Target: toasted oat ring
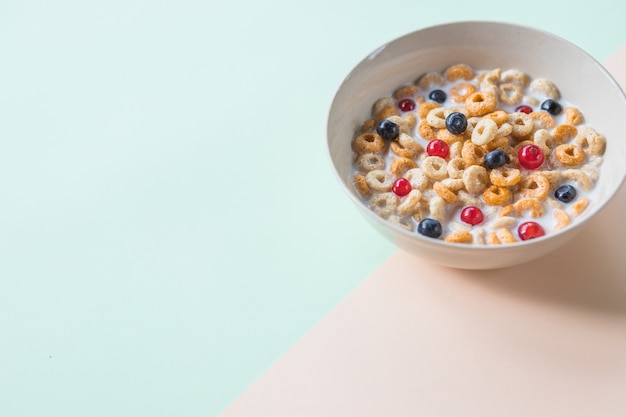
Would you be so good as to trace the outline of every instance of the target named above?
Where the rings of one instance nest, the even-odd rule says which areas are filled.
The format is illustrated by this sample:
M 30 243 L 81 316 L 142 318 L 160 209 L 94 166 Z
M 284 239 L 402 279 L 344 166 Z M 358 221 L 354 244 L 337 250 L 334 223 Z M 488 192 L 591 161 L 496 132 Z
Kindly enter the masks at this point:
M 441 129 L 446 127 L 446 109 L 442 107 L 434 108 L 427 115 L 426 119 L 429 125 L 434 128 Z
M 540 174 L 541 174 L 547 178 L 550 183 L 550 188 L 552 189 L 556 187 L 559 183 L 561 179 L 561 172 L 556 170 L 543 170 L 541 171 L 535 171 Z
M 384 108 L 374 115 L 377 123 L 384 119 L 387 119 L 393 116 L 398 116 L 399 118 L 398 112 L 395 106 L 389 106 Z
M 533 119 L 527 114 L 523 112 L 515 112 L 510 114 L 507 121 L 511 124 L 512 128 L 511 135 L 515 138 L 521 138 L 526 136 L 532 132 L 534 125 Z
M 370 200 L 370 206 L 374 212 L 376 212 L 380 217 L 386 218 L 395 213 L 398 207 L 399 199 L 394 193 L 390 192 L 382 192 L 384 193 L 375 194 Z
M 385 142 L 383 138 L 374 132 L 367 132 L 359 135 L 354 139 L 353 144 L 353 148 L 356 152 L 363 153 L 376 153 L 381 151 L 385 147 Z
M 400 156 L 411 159 L 416 157 L 418 153 L 424 151 L 421 145 L 409 135 L 402 132 L 399 136 L 397 141 L 391 141 L 390 147 L 391 151 L 397 155 Z
M 385 108 L 394 106 L 394 104 L 393 100 L 389 97 L 384 97 L 379 99 L 373 104 L 372 109 L 372 116 L 376 116 Z
M 447 129 L 441 129 L 437 132 L 437 136 L 439 140 L 440 139 L 444 141 L 449 145 L 451 145 L 455 143 L 464 141 L 466 137 L 462 134 L 457 135 L 452 133 Z
M 484 162 L 485 150 L 471 141 L 467 141 L 463 143 L 463 147 L 461 153 L 463 159 L 468 167 L 472 165 L 482 165 Z
M 510 201 L 511 197 L 511 194 L 508 188 L 504 187 L 500 187 L 495 185 L 490 185 L 482 194 L 482 196 L 485 201 L 487 205 L 496 206 L 502 205 Z
M 393 115 L 386 118 L 389 121 L 394 123 L 398 126 L 400 134 L 401 133 L 403 133 L 410 134 L 411 130 L 415 127 L 415 124 L 411 125 L 411 120 L 397 115 Z
M 462 153 L 463 143 L 465 143 L 460 141 L 451 144 L 450 147 L 449 157 L 452 159 L 457 158 L 462 158 Z
M 419 90 L 419 89 L 416 85 L 410 84 L 411 85 L 407 85 L 400 87 L 394 91 L 393 96 L 396 99 L 401 99 L 409 97 L 415 96 Z
M 417 114 L 420 119 L 425 119 L 428 115 L 430 111 L 436 108 L 443 107 L 439 103 L 432 101 L 427 101 L 420 105 L 419 105 L 417 110 Z
M 580 197 L 576 202 L 572 204 L 571 209 L 572 214 L 576 216 L 578 216 L 583 213 L 586 208 L 588 207 L 589 203 L 589 199 L 586 197 Z
M 404 216 L 409 215 L 413 215 L 420 207 L 421 202 L 422 198 L 422 192 L 416 189 L 412 189 L 403 199 L 403 201 L 398 205 L 397 210 L 399 214 Z
M 551 133 L 544 129 L 540 129 L 534 132 L 533 138 L 533 142 L 537 145 L 543 149 L 544 155 L 549 155 L 553 149 L 557 144 Z
M 579 130 L 578 134 L 575 139 L 574 143 L 580 146 L 588 155 L 592 156 L 596 156 L 603 155 L 605 151 L 606 147 L 606 141 L 605 137 L 600 134 L 594 129 L 588 126 L 582 126 Z
M 465 64 L 457 64 L 449 67 L 444 71 L 444 76 L 447 80 L 451 82 L 455 81 L 459 79 L 470 80 L 474 77 L 474 73 L 471 67 Z
M 435 72 L 428 72 L 419 77 L 416 82 L 419 88 L 426 90 L 430 89 L 433 84 L 441 85 L 445 85 L 445 80 L 439 73 Z
M 466 231 L 457 231 L 447 235 L 444 239 L 444 241 L 451 243 L 461 243 L 465 244 L 472 243 L 473 239 L 473 235 L 470 232 Z
M 506 228 L 512 227 L 516 224 L 518 220 L 516 218 L 508 216 L 500 216 L 495 220 L 490 223 L 490 227 L 493 229 Z
M 509 187 L 513 186 L 517 184 L 521 181 L 521 174 L 519 169 L 515 168 L 505 167 L 498 168 L 492 169 L 489 175 L 490 180 L 492 184 L 501 187 Z
M 421 137 L 429 141 L 432 140 L 437 139 L 437 130 L 430 126 L 427 120 L 423 120 L 419 123 L 418 128 L 418 132 Z
M 429 201 L 429 207 L 430 217 L 440 221 L 440 222 L 444 222 L 446 217 L 446 210 L 447 204 L 444 199 L 437 195 L 434 195 Z
M 497 105 L 497 101 L 495 95 L 489 92 L 483 91 L 479 91 L 469 95 L 465 101 L 465 106 L 468 112 L 469 116 L 481 116 L 494 111 Z
M 527 176 L 521 180 L 519 194 L 526 198 L 533 198 L 541 201 L 545 199 L 548 195 L 550 188 L 550 183 L 548 179 L 543 175 L 539 173 L 534 173 Z
M 380 192 L 386 192 L 391 190 L 394 180 L 394 178 L 392 174 L 384 170 L 374 170 L 369 172 L 365 176 L 366 182 L 370 189 Z
M 488 118 L 493 120 L 499 126 L 500 126 L 507 121 L 508 117 L 508 113 L 502 110 L 497 110 L 483 116 L 483 118 Z
M 569 141 L 577 136 L 578 132 L 577 128 L 570 124 L 559 124 L 555 129 L 553 135 L 558 144 L 561 144 Z
M 402 117 L 401 116 L 402 122 L 409 131 L 413 130 L 417 124 L 417 118 L 416 114 L 412 112 L 407 112 L 409 113 L 405 113 Z
M 374 130 L 376 126 L 376 120 L 374 119 L 369 119 L 365 121 L 364 121 L 362 125 L 361 126 L 361 130 L 360 128 L 361 133 L 369 132 Z
M 429 186 L 430 182 L 428 178 L 425 174 L 421 168 L 415 168 L 407 171 L 404 176 L 411 184 L 412 188 L 418 190 L 423 191 Z
M 531 216 L 531 217 L 535 218 L 543 216 L 543 208 L 541 204 L 538 200 L 531 198 L 523 198 L 514 203 L 514 208 L 517 215 L 521 215 L 525 211 L 529 211 Z
M 458 199 L 456 195 L 456 194 L 442 184 L 442 183 L 438 181 L 433 184 L 433 190 L 442 198 L 447 202 L 451 204 L 457 203 Z
M 381 170 L 385 169 L 386 163 L 384 158 L 381 154 L 375 153 L 368 153 L 360 155 L 357 161 L 357 164 L 360 170 L 367 172 L 374 170 Z
M 418 167 L 417 163 L 412 159 L 407 158 L 403 157 L 397 157 L 399 158 L 394 158 L 391 162 L 389 171 L 397 177 L 401 177 L 404 173 L 410 169 L 413 169 Z
M 452 158 L 447 165 L 447 170 L 449 178 L 455 179 L 462 178 L 464 170 L 466 166 L 464 160 L 461 158 Z
M 531 91 L 535 92 L 539 92 L 544 94 L 548 97 L 554 100 L 558 100 L 560 98 L 560 94 L 558 89 L 553 83 L 548 80 L 544 79 L 536 79 L 530 83 L 530 87 Z
M 443 179 L 447 177 L 447 161 L 443 158 L 436 156 L 429 156 L 424 159 L 422 164 L 422 168 L 426 176 L 434 180 L 439 180 Z
M 486 169 L 478 164 L 469 166 L 463 171 L 462 178 L 465 188 L 469 193 L 476 194 L 482 193 L 488 186 L 489 181 L 489 177 Z
M 561 171 L 562 178 L 576 181 L 576 182 L 583 190 L 588 191 L 592 188 L 593 184 L 590 178 L 583 170 L 579 169 L 567 169 Z
M 571 220 L 568 214 L 564 211 L 560 209 L 554 209 L 553 212 L 553 216 L 555 220 L 556 224 L 553 231 L 557 231 L 562 229 L 566 227 L 570 224 Z
M 501 243 L 495 232 L 490 232 L 488 236 L 488 240 L 487 243 L 491 245 L 500 245 Z
M 508 70 L 503 73 L 501 78 L 503 82 L 508 83 L 513 83 L 518 85 L 524 88 L 528 87 L 531 79 L 529 75 L 520 71 L 516 70 Z
M 489 118 L 482 118 L 478 123 L 473 130 L 471 136 L 471 141 L 475 144 L 479 146 L 483 146 L 492 140 L 495 139 L 498 128 L 496 122 Z
M 363 196 L 369 196 L 371 192 L 370 188 L 367 184 L 365 176 L 362 174 L 356 174 L 354 177 L 354 182 L 355 186 L 359 193 Z
M 474 85 L 469 83 L 459 83 L 450 89 L 450 96 L 454 102 L 458 103 L 462 103 L 466 100 L 469 95 L 475 93 L 476 89 Z
M 506 136 L 498 136 L 498 134 L 496 134 L 496 138 L 492 140 L 485 145 L 484 146 L 487 151 L 491 151 L 497 149 L 497 148 L 505 150 L 504 149 L 510 146 L 509 138 Z
M 565 117 L 566 123 L 576 126 L 581 124 L 584 123 L 584 117 L 582 113 L 578 108 L 572 107 L 566 107 L 564 110 Z
M 550 114 L 545 111 L 534 111 L 530 113 L 530 117 L 540 126 L 538 127 L 549 130 L 553 129 L 555 125 L 554 120 Z
M 554 151 L 555 158 L 565 166 L 574 167 L 582 165 L 585 156 L 584 152 L 580 146 L 573 144 L 570 143 L 557 146 Z
M 522 87 L 516 84 L 512 83 L 501 83 L 498 88 L 499 96 L 499 100 L 503 103 L 507 105 L 515 105 L 521 102 L 523 95 L 523 91 Z
M 496 233 L 501 243 L 505 243 L 508 244 L 517 242 L 517 240 L 509 229 L 505 228 L 501 228 L 496 231 Z
M 499 211 L 498 216 L 502 217 L 506 217 L 514 213 L 515 209 L 515 208 L 514 204 L 509 204 L 502 206 Z

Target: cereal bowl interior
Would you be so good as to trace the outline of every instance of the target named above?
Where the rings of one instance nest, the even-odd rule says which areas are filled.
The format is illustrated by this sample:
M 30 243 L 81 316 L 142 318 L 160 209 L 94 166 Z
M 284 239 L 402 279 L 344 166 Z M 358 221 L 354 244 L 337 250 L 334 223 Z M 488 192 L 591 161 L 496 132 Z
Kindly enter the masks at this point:
M 570 240 L 590 218 L 598 213 L 620 188 L 626 173 L 626 142 L 622 139 L 623 121 L 626 116 L 626 98 L 617 83 L 598 62 L 572 43 L 546 32 L 527 27 L 495 22 L 459 22 L 422 29 L 395 40 L 375 50 L 355 67 L 340 86 L 330 108 L 327 130 L 328 151 L 336 174 L 346 192 L 369 222 L 399 247 L 431 262 L 453 267 L 471 269 L 493 269 L 526 262 L 552 251 Z M 406 194 L 390 190 L 389 181 L 408 176 L 410 169 L 426 170 L 424 163 L 430 154 L 445 159 L 446 167 L 441 174 L 429 173 L 427 188 L 416 194 L 415 178 L 410 179 Z M 534 222 L 531 199 L 540 201 L 543 216 L 552 216 L 544 236 L 524 240 L 519 226 L 529 220 Z M 589 152 L 590 140 L 576 140 L 576 136 L 589 126 L 602 137 L 604 149 Z M 541 118 L 554 113 L 546 100 L 555 95 L 555 101 L 564 109 L 574 107 L 582 111 L 583 121 L 563 111 L 552 117 L 553 125 Z M 383 150 L 368 148 L 370 142 L 355 150 L 355 138 L 365 132 L 374 132 L 373 144 L 388 133 Z M 470 224 L 476 219 L 470 214 L 459 220 L 460 210 L 473 202 L 484 212 L 487 224 Z M 562 202 L 555 197 L 555 188 L 571 183 L 578 191 L 577 199 Z M 379 175 L 384 197 L 376 196 L 377 212 L 371 208 L 374 198 L 368 185 L 378 187 L 367 174 L 382 169 Z M 489 101 L 489 92 L 499 101 L 488 113 L 468 109 L 475 102 Z M 435 89 L 444 90 L 447 98 L 436 112 L 422 104 L 438 101 L 429 95 Z M 437 210 L 444 202 L 447 215 L 436 222 L 446 230 L 440 236 L 424 218 L 443 217 Z M 462 113 L 468 126 L 465 132 L 455 132 L 450 113 Z M 504 173 L 506 178 L 516 176 L 518 170 L 524 183 L 499 184 L 491 175 Z M 401 164 L 392 165 L 399 155 L 392 152 L 391 143 L 406 139 L 397 149 L 410 151 Z M 486 161 L 484 156 L 499 147 L 507 154 L 504 162 Z M 538 168 L 532 166 L 534 152 L 533 145 L 544 150 L 545 162 Z M 440 155 L 427 145 L 431 139 L 443 139 L 448 148 Z M 360 170 L 356 157 L 366 154 L 376 154 L 370 161 L 373 165 Z M 478 153 L 476 167 L 462 153 L 465 145 Z M 503 120 L 479 122 L 500 109 L 506 112 Z M 466 67 L 472 69 L 471 77 L 446 73 L 451 67 L 460 71 Z M 523 129 L 530 119 L 533 129 L 514 135 L 510 129 Z M 573 133 L 563 129 L 557 133 L 554 129 L 563 124 L 576 126 Z M 469 83 L 474 87 L 449 89 L 461 81 Z M 425 74 L 441 75 L 440 81 L 426 81 Z M 377 124 L 384 119 L 396 121 L 391 127 Z M 390 102 L 396 108 L 386 115 L 383 110 Z M 549 194 L 537 195 L 549 181 Z M 475 190 L 471 184 L 477 178 L 484 182 Z M 396 210 L 382 215 L 380 209 L 388 206 Z M 402 204 L 411 196 L 415 197 L 414 205 Z M 410 98 L 403 110 L 399 104 L 404 97 Z M 359 191 L 357 173 L 366 190 Z M 394 97 L 394 92 L 405 86 L 410 87 Z M 497 139 L 505 137 L 509 142 L 498 145 Z M 458 165 L 455 174 L 448 174 L 452 165 Z M 518 107 L 527 104 L 531 107 L 527 112 Z M 427 125 L 422 132 L 419 127 L 423 120 Z M 502 201 L 483 203 L 488 198 Z M 518 152 L 526 145 L 524 157 Z M 378 203 L 388 197 L 394 201 Z M 528 94 L 531 88 L 537 95 Z

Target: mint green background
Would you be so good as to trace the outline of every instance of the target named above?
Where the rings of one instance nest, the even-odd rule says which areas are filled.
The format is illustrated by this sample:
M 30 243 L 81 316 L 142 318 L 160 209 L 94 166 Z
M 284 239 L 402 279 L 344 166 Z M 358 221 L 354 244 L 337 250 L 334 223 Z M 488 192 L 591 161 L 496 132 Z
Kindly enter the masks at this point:
M 0 416 L 215 416 L 395 250 L 367 227 L 333 179 L 325 153 L 325 118 L 335 90 L 349 70 L 373 49 L 398 36 L 428 25 L 462 19 L 506 20 L 539 27 L 569 39 L 602 61 L 626 39 L 623 12 L 609 2 L 591 1 L 588 5 L 540 1 L 504 2 L 324 1 L 307 4 L 285 1 L 252 2 L 162 1 L 0 1 Z

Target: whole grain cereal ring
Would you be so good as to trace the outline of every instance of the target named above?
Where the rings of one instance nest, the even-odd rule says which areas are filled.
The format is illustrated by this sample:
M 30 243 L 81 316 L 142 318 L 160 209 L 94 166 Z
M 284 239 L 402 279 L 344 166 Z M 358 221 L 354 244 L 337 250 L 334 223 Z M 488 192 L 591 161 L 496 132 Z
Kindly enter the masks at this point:
M 578 216 L 583 213 L 586 208 L 587 208 L 589 204 L 589 200 L 588 198 L 583 196 L 579 198 L 576 202 L 572 204 L 571 208 L 571 212 L 574 216 Z
M 550 130 L 554 128 L 555 124 L 554 125 L 554 120 L 550 114 L 545 111 L 534 111 L 530 113 L 530 115 L 534 122 L 538 124 L 540 128 L 546 129 Z
M 383 138 L 374 132 L 367 132 L 359 135 L 354 139 L 353 144 L 353 148 L 356 152 L 363 153 L 376 153 L 381 151 L 385 146 L 385 142 Z
M 560 230 L 566 227 L 570 224 L 571 220 L 568 214 L 564 211 L 560 209 L 554 209 L 552 213 L 555 220 L 555 226 L 553 230 L 556 231 Z
M 386 164 L 385 159 L 381 154 L 375 153 L 368 153 L 360 155 L 357 161 L 357 164 L 360 170 L 367 172 L 374 170 L 381 170 L 385 169 Z
M 513 83 L 518 85 L 523 88 L 527 88 L 529 85 L 531 80 L 529 75 L 525 73 L 518 70 L 508 70 L 503 73 L 502 72 L 501 81 L 507 83 Z
M 415 113 L 413 112 L 407 112 L 401 117 L 402 121 L 406 126 L 406 127 L 410 132 L 414 129 L 417 124 L 417 117 Z
M 446 217 L 446 209 L 447 203 L 440 196 L 436 195 L 429 200 L 429 205 L 430 217 L 435 219 L 441 222 L 444 222 Z
M 562 178 L 576 181 L 576 182 L 583 190 L 588 191 L 593 187 L 593 183 L 587 174 L 583 170 L 579 169 L 567 169 L 561 171 Z
M 500 245 L 501 243 L 497 236 L 495 232 L 491 231 L 493 232 L 490 232 L 487 239 L 487 243 L 490 245 Z
M 465 188 L 469 193 L 476 194 L 482 193 L 488 186 L 489 182 L 489 177 L 485 168 L 479 165 L 470 165 L 463 171 L 462 178 Z
M 417 163 L 412 159 L 403 157 L 394 158 L 391 162 L 390 167 L 390 172 L 397 177 L 401 176 L 407 171 L 418 167 Z
M 391 214 L 387 219 L 388 222 L 407 231 L 412 232 L 414 229 L 414 225 L 410 221 L 395 214 Z
M 412 188 L 421 191 L 423 191 L 430 186 L 430 181 L 421 168 L 415 168 L 407 171 L 404 176 L 411 184 Z
M 442 107 L 434 108 L 427 115 L 426 119 L 429 125 L 434 128 L 441 129 L 446 128 L 446 109 Z
M 458 191 L 464 188 L 465 186 L 463 181 L 462 178 L 446 178 L 442 180 L 441 179 L 441 184 L 447 188 L 453 191 Z
M 466 135 L 462 134 L 457 135 L 450 132 L 449 130 L 445 129 L 441 129 L 437 132 L 437 136 L 439 140 L 440 139 L 444 141 L 449 145 L 451 145 L 455 143 L 464 141 L 465 140 L 465 136 Z
M 468 116 L 481 116 L 494 111 L 497 105 L 497 101 L 495 95 L 489 92 L 483 91 L 478 91 L 468 96 L 465 102 L 465 106 L 468 112 Z
M 535 218 L 543 216 L 543 208 L 540 202 L 533 198 L 523 198 L 514 203 L 514 209 L 517 215 L 519 216 L 523 214 L 523 212 L 528 211 L 530 212 L 531 217 Z
M 471 141 L 465 141 L 463 145 L 461 152 L 462 157 L 468 167 L 472 165 L 482 165 L 484 162 L 485 150 Z
M 374 130 L 376 126 L 376 120 L 374 119 L 369 119 L 365 121 L 364 121 L 362 125 L 361 126 L 360 132 L 363 133 Z
M 584 117 L 582 113 L 578 108 L 572 107 L 567 107 L 564 109 L 565 119 L 566 123 L 576 126 L 581 124 L 584 123 Z
M 583 172 L 587 175 L 592 182 L 594 182 L 598 181 L 600 173 L 597 167 L 592 165 L 586 164 L 588 165 L 585 165 L 581 168 Z
M 387 120 L 392 122 L 396 124 L 399 128 L 399 132 L 402 133 L 410 134 L 410 133 L 415 126 L 415 124 L 411 125 L 411 119 L 409 118 L 405 118 L 397 115 L 393 115 L 386 118 Z
M 439 103 L 432 101 L 427 101 L 422 104 L 418 106 L 417 113 L 418 117 L 421 119 L 425 119 L 430 111 L 436 108 L 443 107 Z
M 531 82 L 530 86 L 530 90 L 534 92 L 542 93 L 551 99 L 556 100 L 560 99 L 560 94 L 557 88 L 551 81 L 544 79 L 536 79 Z
M 390 150 L 397 155 L 400 156 L 411 159 L 414 158 L 418 154 L 423 151 L 423 147 L 415 140 L 409 135 L 405 133 L 401 133 L 399 136 L 397 141 L 392 141 L 390 145 Z
M 506 136 L 500 136 L 497 132 L 496 136 L 497 137 L 486 144 L 484 146 L 487 151 L 491 151 L 497 149 L 503 149 L 510 147 L 510 142 L 508 137 Z M 510 125 L 506 124 L 497 130 L 499 131 L 504 126 L 508 125 L 510 128 Z
M 444 241 L 451 243 L 460 243 L 467 244 L 472 243 L 473 239 L 473 235 L 468 231 L 457 231 L 447 235 L 444 239 Z
M 447 177 L 447 161 L 443 158 L 436 156 L 429 156 L 424 159 L 422 164 L 422 168 L 426 176 L 434 180 L 439 180 L 443 179 Z
M 507 216 L 501 216 L 491 222 L 489 225 L 492 229 L 507 228 L 514 227 L 517 223 L 517 219 L 513 217 Z
M 505 228 L 501 228 L 496 231 L 497 236 L 501 243 L 504 243 L 508 244 L 517 242 L 517 240 L 509 229 Z
M 520 188 L 519 193 L 522 197 L 527 198 L 532 198 L 536 199 L 540 201 L 545 199 L 548 195 L 550 188 L 550 182 L 546 177 L 539 173 L 533 173 L 523 178 L 520 182 Z
M 521 181 L 521 174 L 520 170 L 516 168 L 508 167 L 504 166 L 499 168 L 492 169 L 489 174 L 489 178 L 492 184 L 501 187 L 511 187 L 517 184 Z
M 551 197 L 547 197 L 544 201 L 548 207 L 548 208 L 555 209 L 560 209 L 562 208 L 562 204 L 558 201 L 555 199 Z
M 445 81 L 441 74 L 434 72 L 428 72 L 419 77 L 416 82 L 419 88 L 423 90 L 428 90 L 434 85 L 444 85 Z
M 365 176 L 366 182 L 370 189 L 380 192 L 386 192 L 391 190 L 394 180 L 394 178 L 392 174 L 384 170 L 374 170 L 369 172 Z
M 515 208 L 514 204 L 508 204 L 503 206 L 502 206 L 499 211 L 498 216 L 502 217 L 506 217 L 512 214 L 516 214 L 515 212 Z
M 444 71 L 444 76 L 449 82 L 453 82 L 459 79 L 470 80 L 474 78 L 474 73 L 471 67 L 465 64 L 457 64 L 449 67 Z
M 477 116 L 474 116 L 467 118 L 467 126 L 465 132 L 463 133 L 469 137 L 467 138 L 471 138 L 471 134 L 473 130 L 478 123 L 481 119 L 482 118 Z
M 574 143 L 581 147 L 588 155 L 593 156 L 603 155 L 605 151 L 606 147 L 606 139 L 600 134 L 596 130 L 589 126 L 581 126 L 578 131 L 578 134 L 574 140 Z
M 498 88 L 498 97 L 501 102 L 507 105 L 515 105 L 521 102 L 523 95 L 523 91 L 522 87 L 516 84 L 512 83 L 501 83 Z
M 474 206 L 478 206 L 482 205 L 482 201 L 477 197 L 471 194 L 464 190 L 459 190 L 457 193 L 457 197 L 460 202 L 465 206 L 473 205 Z
M 543 129 L 538 129 L 533 135 L 533 142 L 542 149 L 545 155 L 550 155 L 551 151 L 557 144 L 552 135 L 547 130 Z
M 482 118 L 478 123 L 472 131 L 471 140 L 473 143 L 479 146 L 483 146 L 492 140 L 495 139 L 498 128 L 496 122 L 489 118 Z
M 480 90 L 487 93 L 492 94 L 495 99 L 496 95 L 497 97 L 498 85 L 500 81 L 501 73 L 501 68 L 496 68 L 485 73 L 479 78 Z
M 433 184 L 433 188 L 436 193 L 448 203 L 453 204 L 457 202 L 458 200 L 457 196 L 451 190 L 444 186 L 441 182 L 438 181 Z
M 455 142 L 450 145 L 449 153 L 449 157 L 452 159 L 457 158 L 462 158 L 462 154 L 463 142 Z
M 370 206 L 373 210 L 377 214 L 385 219 L 396 212 L 399 203 L 399 199 L 394 193 L 390 192 L 382 192 L 384 193 L 375 194 L 370 200 Z
M 499 126 L 500 126 L 507 121 L 508 117 L 508 113 L 502 110 L 497 110 L 483 116 L 483 118 L 488 118 L 492 120 Z
M 374 115 L 377 123 L 384 119 L 387 119 L 393 116 L 398 116 L 398 112 L 395 106 L 389 106 L 384 108 Z
M 473 237 L 473 243 L 479 245 L 485 245 L 486 243 L 485 237 L 486 233 L 483 227 L 475 227 L 470 230 L 470 232 Z
M 365 177 L 363 174 L 356 174 L 354 177 L 354 183 L 357 190 L 362 196 L 369 196 L 371 192 L 370 188 L 367 184 Z
M 482 194 L 482 196 L 487 205 L 494 206 L 499 206 L 504 204 L 510 201 L 511 197 L 511 193 L 508 188 L 504 187 L 500 187 L 495 185 L 490 185 Z
M 513 128 L 511 124 L 507 122 L 504 123 L 498 127 L 498 129 L 496 133 L 496 138 L 502 138 L 504 137 L 508 139 L 508 137 L 512 132 Z
M 422 194 L 420 190 L 416 189 L 412 189 L 403 199 L 401 203 L 398 205 L 397 210 L 399 214 L 404 216 L 408 215 L 412 215 L 417 212 L 420 207 L 421 202 L 422 198 Z
M 528 105 L 533 106 L 539 106 L 540 102 L 537 98 L 529 96 L 525 96 L 522 98 L 522 102 Z
M 397 99 L 401 99 L 414 96 L 418 93 L 419 89 L 416 85 L 410 84 L 411 85 L 407 85 L 400 87 L 394 91 L 393 96 L 393 98 Z
M 569 141 L 577 136 L 578 132 L 577 128 L 570 124 L 559 124 L 555 129 L 553 135 L 558 144 L 561 144 Z
M 547 178 L 550 183 L 550 188 L 553 189 L 558 185 L 561 180 L 561 172 L 556 170 L 544 170 L 540 171 L 535 171 L 538 173 L 542 175 Z
M 532 132 L 534 125 L 533 118 L 532 120 L 531 116 L 523 112 L 513 112 L 515 113 L 510 113 L 507 122 L 512 125 L 512 130 L 511 135 L 515 138 L 520 138 L 524 137 L 528 135 Z
M 474 85 L 469 83 L 459 83 L 450 89 L 450 96 L 454 102 L 459 103 L 463 103 L 469 95 L 475 93 L 476 89 Z
M 463 172 L 466 167 L 464 160 L 461 158 L 456 157 L 451 159 L 450 160 L 447 165 L 447 170 L 449 178 L 455 179 L 462 178 Z
M 431 140 L 437 139 L 437 130 L 433 129 L 430 125 L 427 120 L 423 120 L 419 123 L 418 128 L 418 132 L 420 136 L 426 140 L 430 141 Z
M 582 165 L 584 161 L 584 152 L 580 146 L 568 143 L 557 146 L 554 151 L 554 155 L 557 160 L 564 165 L 570 167 L 576 167 Z
M 373 104 L 372 109 L 371 115 L 376 116 L 385 108 L 394 106 L 394 104 L 393 100 L 389 97 L 384 97 L 379 99 Z

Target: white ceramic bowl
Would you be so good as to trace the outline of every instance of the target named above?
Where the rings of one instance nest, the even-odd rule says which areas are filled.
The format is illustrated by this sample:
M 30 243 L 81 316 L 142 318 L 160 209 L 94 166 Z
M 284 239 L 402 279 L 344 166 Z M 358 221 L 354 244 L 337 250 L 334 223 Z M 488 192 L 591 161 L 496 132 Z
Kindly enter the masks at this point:
M 626 141 L 623 137 L 626 130 L 626 97 L 616 82 L 600 64 L 577 46 L 559 37 L 541 30 L 506 23 L 470 21 L 433 26 L 411 33 L 376 49 L 353 69 L 340 86 L 330 108 L 327 129 L 327 142 L 329 154 L 337 177 L 347 194 L 365 217 L 379 232 L 402 249 L 437 264 L 466 269 L 489 269 L 510 266 L 529 261 L 548 253 L 572 239 L 591 217 L 596 216 L 620 188 L 626 173 Z M 489 246 L 454 244 L 408 232 L 391 224 L 374 213 L 362 202 L 352 184 L 353 167 L 351 142 L 360 124 L 370 116 L 372 104 L 379 98 L 389 95 L 398 86 L 413 82 L 421 74 L 432 71 L 442 71 L 449 66 L 458 63 L 465 63 L 476 69 L 518 69 L 536 78 L 545 78 L 557 84 L 563 98 L 576 105 L 583 111 L 586 121 L 607 138 L 607 147 L 597 187 L 597 195 L 584 214 L 574 224 L 559 232 L 550 233 L 544 237 L 507 245 Z

